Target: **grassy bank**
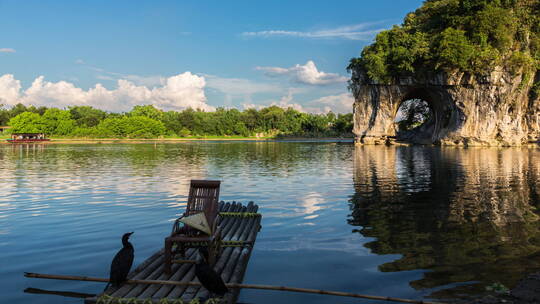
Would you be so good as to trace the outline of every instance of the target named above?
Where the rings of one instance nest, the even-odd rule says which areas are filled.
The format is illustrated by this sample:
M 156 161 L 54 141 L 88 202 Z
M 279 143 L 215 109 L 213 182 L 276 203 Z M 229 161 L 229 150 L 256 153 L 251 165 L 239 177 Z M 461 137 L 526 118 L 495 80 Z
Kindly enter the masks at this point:
M 249 141 L 266 140 L 270 141 L 277 140 L 332 140 L 337 140 L 352 139 L 352 137 L 342 138 L 344 137 L 288 137 L 277 136 L 259 137 L 226 136 L 192 136 L 190 137 L 171 137 L 149 138 L 94 138 L 72 137 L 54 137 L 46 144 L 93 144 L 97 143 L 101 144 L 120 143 L 170 143 L 196 141 Z M 9 144 L 6 140 L 10 135 L 0 135 L 0 141 L 5 144 Z

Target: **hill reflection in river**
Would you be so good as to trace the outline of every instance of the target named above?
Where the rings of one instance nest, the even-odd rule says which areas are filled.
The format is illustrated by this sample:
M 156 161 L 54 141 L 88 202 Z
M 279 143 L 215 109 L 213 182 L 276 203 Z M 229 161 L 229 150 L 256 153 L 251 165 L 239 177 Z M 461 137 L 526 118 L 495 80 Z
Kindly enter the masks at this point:
M 356 231 L 375 240 L 364 244 L 375 254 L 402 254 L 401 258 L 378 266 L 384 272 L 424 269 L 428 270 L 421 279 L 409 283 L 415 289 L 435 288 L 434 297 L 455 298 L 463 294 L 480 292 L 489 282 L 499 282 L 512 287 L 523 274 L 540 269 L 540 225 L 538 213 L 540 186 L 537 182 L 540 177 L 540 158 L 537 150 L 478 148 L 469 149 L 412 147 L 385 148 L 364 146 L 355 148 L 353 177 L 355 192 L 350 201 L 352 213 L 348 223 L 359 227 Z M 470 284 L 453 284 L 466 281 Z

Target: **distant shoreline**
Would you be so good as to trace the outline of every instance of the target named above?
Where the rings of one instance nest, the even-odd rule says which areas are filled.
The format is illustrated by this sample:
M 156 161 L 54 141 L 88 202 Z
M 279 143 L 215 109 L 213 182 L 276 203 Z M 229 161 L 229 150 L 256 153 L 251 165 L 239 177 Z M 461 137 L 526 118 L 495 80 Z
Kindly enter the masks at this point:
M 132 144 L 143 143 L 172 143 L 187 142 L 210 141 L 266 141 L 270 142 L 279 141 L 339 141 L 352 142 L 354 138 L 324 137 L 317 138 L 309 137 L 287 137 L 283 138 L 267 137 L 255 138 L 257 137 L 198 137 L 196 138 L 162 138 L 144 139 L 122 138 L 97 138 L 93 139 L 87 138 L 51 138 L 51 140 L 47 142 L 40 142 L 37 144 L 123 144 L 128 143 Z M 0 140 L 4 144 L 13 144 L 6 141 L 6 137 Z M 34 143 L 25 143 L 29 145 Z

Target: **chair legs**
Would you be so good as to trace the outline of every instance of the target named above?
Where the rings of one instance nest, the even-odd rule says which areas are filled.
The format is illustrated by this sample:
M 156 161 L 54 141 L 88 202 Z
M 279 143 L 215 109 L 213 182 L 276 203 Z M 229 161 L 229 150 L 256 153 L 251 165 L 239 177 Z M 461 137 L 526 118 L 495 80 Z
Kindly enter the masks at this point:
M 165 274 L 171 274 L 172 270 L 172 262 L 177 252 L 184 258 L 186 257 L 186 248 L 185 244 L 181 241 L 175 240 L 174 237 L 166 237 L 164 244 L 164 255 L 163 270 Z M 215 264 L 216 261 L 220 254 L 221 248 L 220 238 L 215 238 L 208 242 L 206 246 L 208 247 L 209 257 L 207 262 L 211 265 Z M 176 243 L 176 248 L 173 252 L 173 244 Z
M 186 253 L 185 247 L 183 243 L 180 243 L 178 246 L 179 250 L 177 251 L 181 254 L 182 258 L 185 258 L 186 256 L 185 251 Z
M 171 273 L 172 253 L 172 241 L 170 238 L 166 238 L 165 240 L 164 251 L 164 266 L 163 264 L 164 269 L 164 273 L 169 274 Z

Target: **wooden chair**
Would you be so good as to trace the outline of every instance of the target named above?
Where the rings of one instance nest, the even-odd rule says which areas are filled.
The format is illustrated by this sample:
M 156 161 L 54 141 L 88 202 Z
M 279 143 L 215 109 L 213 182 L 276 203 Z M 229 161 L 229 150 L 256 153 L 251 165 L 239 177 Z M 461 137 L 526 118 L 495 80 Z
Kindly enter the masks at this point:
M 179 218 L 175 222 L 170 236 L 165 239 L 164 254 L 164 269 L 165 273 L 171 273 L 171 268 L 172 260 L 178 252 L 184 257 L 186 248 L 193 247 L 197 247 L 201 244 L 208 246 L 209 256 L 209 263 L 213 265 L 220 249 L 221 233 L 219 225 L 218 204 L 220 185 L 220 181 L 208 180 L 191 180 L 187 205 L 185 213 Z M 179 220 L 185 217 L 192 215 L 203 212 L 211 229 L 211 234 L 209 235 L 201 231 L 183 223 Z

